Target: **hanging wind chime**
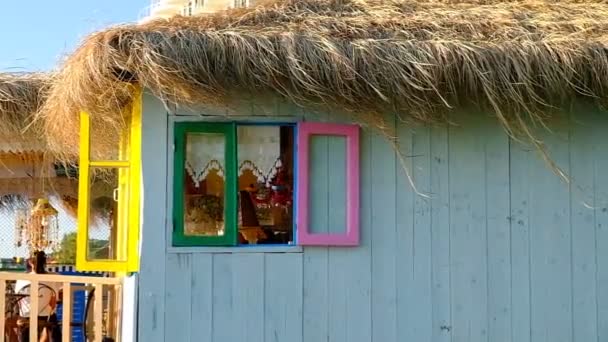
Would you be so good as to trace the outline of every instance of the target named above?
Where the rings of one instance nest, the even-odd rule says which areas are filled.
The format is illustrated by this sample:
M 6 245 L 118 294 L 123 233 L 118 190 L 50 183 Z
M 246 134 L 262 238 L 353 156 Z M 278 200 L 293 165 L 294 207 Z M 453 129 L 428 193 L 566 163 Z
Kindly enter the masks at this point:
M 58 211 L 51 205 L 48 199 L 44 198 L 39 198 L 31 209 L 21 209 L 16 214 L 16 225 L 15 229 L 16 233 L 16 243 L 17 247 L 26 246 L 32 253 L 36 251 L 54 250 L 58 247 L 59 243 Z

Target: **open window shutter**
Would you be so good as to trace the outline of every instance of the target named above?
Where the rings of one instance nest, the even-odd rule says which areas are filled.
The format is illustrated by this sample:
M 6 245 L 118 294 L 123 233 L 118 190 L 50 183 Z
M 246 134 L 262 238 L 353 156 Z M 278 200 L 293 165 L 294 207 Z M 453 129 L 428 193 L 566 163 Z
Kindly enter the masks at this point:
M 232 246 L 237 244 L 237 193 L 238 183 L 237 174 L 236 125 L 232 123 L 200 123 L 183 122 L 175 124 L 174 130 L 175 142 L 174 164 L 173 229 L 173 246 Z M 190 212 L 193 207 L 206 210 L 205 214 L 216 220 L 208 204 L 202 204 L 213 198 L 200 189 L 205 186 L 206 178 L 211 172 L 218 177 L 223 178 L 221 189 L 215 190 L 223 193 L 223 218 L 220 222 L 224 229 L 215 229 L 212 234 L 202 234 L 197 231 L 191 232 L 188 225 L 192 225 L 193 230 L 197 230 L 206 223 L 192 219 L 190 223 L 186 222 L 186 216 L 197 217 L 196 211 Z M 188 205 L 188 201 L 192 202 L 192 206 Z M 192 183 L 191 187 L 185 186 Z
M 132 272 L 137 271 L 139 266 L 139 255 L 138 251 L 140 224 L 141 135 L 141 88 L 135 88 L 132 105 L 129 112 L 125 113 L 125 117 L 129 118 L 128 124 L 119 134 L 115 150 L 98 142 L 100 130 L 87 112 L 81 112 L 80 129 L 79 192 L 78 217 L 78 232 L 76 252 L 76 269 L 85 271 Z
M 303 122 L 298 125 L 297 146 L 297 204 L 296 221 L 297 245 L 338 246 L 355 246 L 359 244 L 359 177 L 360 173 L 359 156 L 359 127 L 355 125 Z M 320 227 L 311 227 L 311 210 L 310 206 L 311 196 L 311 183 L 319 180 L 311 179 L 310 169 L 315 167 L 314 162 L 311 157 L 311 139 L 321 136 L 337 136 L 344 137 L 346 142 L 345 157 L 345 206 L 346 212 L 344 233 L 317 233 L 313 231 L 335 231 L 335 229 L 312 229 Z M 328 159 L 327 163 L 330 168 L 332 161 Z M 331 215 L 332 211 L 330 206 L 327 211 Z M 321 191 L 331 191 L 325 188 Z

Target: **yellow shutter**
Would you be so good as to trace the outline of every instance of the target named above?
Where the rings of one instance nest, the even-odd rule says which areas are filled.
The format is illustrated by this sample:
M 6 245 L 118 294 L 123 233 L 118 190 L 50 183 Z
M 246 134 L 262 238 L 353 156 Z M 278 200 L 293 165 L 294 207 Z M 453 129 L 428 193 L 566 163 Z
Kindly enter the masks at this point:
M 141 115 L 142 105 L 141 88 L 136 88 L 129 118 L 129 127 L 121 136 L 118 145 L 118 157 L 113 160 L 92 160 L 91 155 L 91 145 L 96 143 L 91 141 L 91 121 L 88 113 L 82 112 L 80 119 L 79 203 L 78 212 L 78 232 L 76 269 L 84 271 L 132 272 L 138 271 L 139 263 L 140 198 L 141 176 Z M 91 214 L 91 203 L 95 198 L 91 190 L 93 177 L 98 173 L 92 170 L 104 171 L 110 174 L 116 174 L 117 180 L 113 186 L 111 198 L 112 213 L 114 223 L 107 223 L 109 228 L 108 245 L 107 257 L 97 257 L 89 251 L 90 243 L 95 235 L 97 222 Z

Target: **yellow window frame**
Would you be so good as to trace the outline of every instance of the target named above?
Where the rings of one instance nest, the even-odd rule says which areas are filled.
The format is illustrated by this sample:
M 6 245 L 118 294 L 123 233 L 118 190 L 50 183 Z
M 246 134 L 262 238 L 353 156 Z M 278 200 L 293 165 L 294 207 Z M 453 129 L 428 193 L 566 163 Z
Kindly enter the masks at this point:
M 90 154 L 91 146 L 90 117 L 88 113 L 80 112 L 80 141 L 78 226 L 76 258 L 76 269 L 83 271 L 100 271 L 121 273 L 126 272 L 137 272 L 139 268 L 140 205 L 141 167 L 142 90 L 137 86 L 134 90 L 133 102 L 131 106 L 129 136 L 121 136 L 119 155 L 122 156 L 128 152 L 127 160 L 105 160 L 101 161 L 91 160 Z M 90 167 L 105 168 L 113 168 L 118 170 L 118 181 L 116 243 L 117 251 L 116 260 L 88 260 L 87 255 L 88 251 L 89 223 L 91 197 L 90 190 Z

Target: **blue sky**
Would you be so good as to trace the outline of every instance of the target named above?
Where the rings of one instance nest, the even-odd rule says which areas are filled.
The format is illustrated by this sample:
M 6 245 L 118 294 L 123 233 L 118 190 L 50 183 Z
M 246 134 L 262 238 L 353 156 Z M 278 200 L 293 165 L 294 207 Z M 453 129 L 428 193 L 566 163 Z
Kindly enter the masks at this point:
M 52 68 L 68 53 L 74 49 L 79 41 L 87 34 L 113 24 L 136 21 L 142 10 L 149 4 L 151 0 L 56 0 L 52 1 L 42 0 L 3 0 L 0 12 L 0 72 L 34 71 L 47 70 Z

